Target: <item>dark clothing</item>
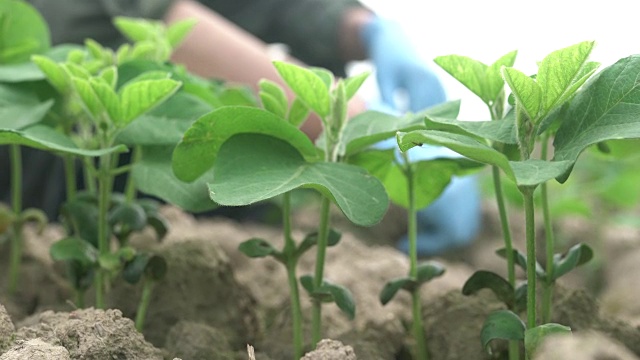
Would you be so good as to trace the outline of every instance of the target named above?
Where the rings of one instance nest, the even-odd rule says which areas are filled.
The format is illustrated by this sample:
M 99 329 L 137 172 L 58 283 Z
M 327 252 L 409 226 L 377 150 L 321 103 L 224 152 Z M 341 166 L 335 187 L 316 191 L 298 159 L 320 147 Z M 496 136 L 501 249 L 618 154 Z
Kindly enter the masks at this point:
M 339 75 L 344 75 L 344 63 L 338 54 L 338 25 L 342 14 L 347 8 L 363 6 L 356 0 L 199 0 L 205 5 L 268 43 L 283 43 L 289 46 L 291 55 L 313 65 L 327 68 Z M 162 19 L 174 0 L 28 0 L 31 4 L 39 10 L 49 25 L 53 44 L 72 43 L 81 44 L 89 37 L 105 46 L 115 48 L 127 41 L 111 23 L 114 16 L 123 16 Z M 66 199 L 62 162 L 60 158 L 44 151 L 23 147 L 23 204 L 25 208 L 36 207 L 45 211 L 52 220 L 56 220 L 60 204 Z M 10 164 L 7 146 L 0 146 L 0 202 L 10 203 Z
M 347 8 L 363 6 L 356 0 L 200 0 L 198 1 L 268 43 L 283 43 L 289 46 L 292 55 L 311 65 L 328 68 L 337 74 L 343 74 L 345 62 L 338 56 L 339 24 L 342 15 Z M 91 38 L 106 46 L 115 48 L 126 41 L 112 24 L 112 17 L 117 16 L 141 17 L 155 19 L 162 19 L 174 0 L 29 0 L 43 15 L 50 26 L 53 44 L 66 43 L 83 43 L 86 38 Z

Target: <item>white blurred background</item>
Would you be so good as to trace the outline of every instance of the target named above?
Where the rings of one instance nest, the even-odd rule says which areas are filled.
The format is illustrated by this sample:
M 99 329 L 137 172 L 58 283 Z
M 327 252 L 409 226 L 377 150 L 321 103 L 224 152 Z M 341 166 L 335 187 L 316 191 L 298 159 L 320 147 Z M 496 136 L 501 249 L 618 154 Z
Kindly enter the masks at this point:
M 552 51 L 586 40 L 596 40 L 596 46 L 590 59 L 602 63 L 600 70 L 622 58 L 640 52 L 639 29 L 640 18 L 632 1 L 613 0 L 605 1 L 543 0 L 536 1 L 494 0 L 479 1 L 469 0 L 446 1 L 394 0 L 360 0 L 381 16 L 400 22 L 420 54 L 440 76 L 450 100 L 462 99 L 462 106 L 459 118 L 465 120 L 489 120 L 485 105 L 463 86 L 433 63 L 432 59 L 439 55 L 459 54 L 490 64 L 503 55 L 513 50 L 518 50 L 515 67 L 526 73 L 537 73 L 536 63 Z M 372 98 L 377 96 L 374 82 L 370 81 L 366 89 Z M 366 63 L 358 63 L 352 71 L 361 71 L 370 66 Z

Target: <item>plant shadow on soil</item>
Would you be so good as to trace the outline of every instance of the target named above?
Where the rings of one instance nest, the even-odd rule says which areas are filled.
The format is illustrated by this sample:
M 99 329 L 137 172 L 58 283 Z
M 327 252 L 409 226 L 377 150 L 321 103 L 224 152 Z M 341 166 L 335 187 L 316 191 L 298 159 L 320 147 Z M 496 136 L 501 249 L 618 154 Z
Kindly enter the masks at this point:
M 118 310 L 75 309 L 70 301 L 72 293 L 64 279 L 64 268 L 50 259 L 47 248 L 63 233 L 57 225 L 50 225 L 41 236 L 27 229 L 20 290 L 13 298 L 5 293 L 9 246 L 0 244 L 0 311 L 0 352 L 2 360 L 25 358 L 16 351 L 45 351 L 49 359 L 247 359 L 246 344 L 254 345 L 257 360 L 292 359 L 289 301 L 284 268 L 272 259 L 248 259 L 236 249 L 239 243 L 252 237 L 262 237 L 279 246 L 282 235 L 277 227 L 218 218 L 196 218 L 173 207 L 166 207 L 161 210 L 172 226 L 167 239 L 160 244 L 155 243 L 152 232 L 138 234 L 132 241 L 138 248 L 151 250 L 164 256 L 169 266 L 168 276 L 156 286 L 152 296 L 143 338 L 135 330 L 132 322 L 141 290 L 116 279 L 109 293 L 109 308 Z M 323 344 L 320 355 L 309 354 L 305 359 L 355 359 L 410 360 L 410 297 L 403 293 L 384 307 L 378 302 L 378 293 L 389 279 L 406 275 L 409 266 L 407 257 L 393 248 L 391 240 L 401 236 L 406 224 L 403 210 L 392 208 L 381 224 L 365 229 L 352 227 L 336 213 L 332 218 L 335 227 L 343 231 L 343 241 L 327 253 L 326 277 L 351 289 L 357 304 L 356 319 L 350 322 L 333 304 L 323 307 L 324 336 L 352 347 L 343 348 L 332 343 Z M 554 321 L 570 326 L 576 335 L 598 336 L 606 340 L 599 350 L 626 352 L 630 355 L 609 355 L 624 359 L 636 359 L 640 354 L 640 306 L 637 302 L 640 280 L 634 275 L 640 272 L 640 231 L 632 228 L 612 227 L 604 232 L 607 244 L 598 269 L 586 267 L 560 282 L 555 297 Z M 425 326 L 431 358 L 440 360 L 491 359 L 481 348 L 479 333 L 486 315 L 502 306 L 491 293 L 483 291 L 473 296 L 463 296 L 459 289 L 477 268 L 503 274 L 505 265 L 493 252 L 502 245 L 496 208 L 487 202 L 483 207 L 483 230 L 472 246 L 436 258 L 447 267 L 445 275 L 425 285 L 421 291 Z M 591 230 L 585 221 L 572 219 L 557 225 L 566 246 L 578 241 L 588 242 Z M 298 225 L 295 235 L 299 238 L 316 224 L 313 208 L 297 211 L 294 223 Z M 523 248 L 523 227 L 518 213 L 512 213 L 512 227 L 517 248 Z M 313 272 L 314 252 L 310 251 L 300 260 L 298 276 Z M 602 280 L 599 292 L 588 290 L 597 273 Z M 311 304 L 303 294 L 303 310 L 308 315 Z M 90 291 L 86 303 L 93 303 Z M 498 343 L 495 347 L 498 353 L 503 346 Z

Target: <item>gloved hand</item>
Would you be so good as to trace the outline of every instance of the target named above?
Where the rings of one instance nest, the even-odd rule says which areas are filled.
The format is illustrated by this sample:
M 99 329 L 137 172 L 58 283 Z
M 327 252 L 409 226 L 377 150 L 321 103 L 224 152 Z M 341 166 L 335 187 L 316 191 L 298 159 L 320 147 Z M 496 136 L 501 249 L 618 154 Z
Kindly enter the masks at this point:
M 403 112 L 407 110 L 417 112 L 445 101 L 446 97 L 444 89 L 437 76 L 418 55 L 402 30 L 399 24 L 392 21 L 375 17 L 361 29 L 361 37 L 371 60 L 376 69 L 378 86 L 383 101 L 393 108 Z M 395 95 L 398 90 L 404 90 L 408 97 L 409 109 L 399 109 L 395 101 Z

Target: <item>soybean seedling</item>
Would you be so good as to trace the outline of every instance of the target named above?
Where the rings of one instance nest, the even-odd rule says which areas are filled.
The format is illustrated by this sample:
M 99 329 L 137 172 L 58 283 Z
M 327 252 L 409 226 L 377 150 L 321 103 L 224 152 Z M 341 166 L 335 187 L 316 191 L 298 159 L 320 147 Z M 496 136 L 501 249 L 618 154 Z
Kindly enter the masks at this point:
M 312 345 L 321 339 L 321 307 L 323 302 L 333 301 L 350 317 L 355 316 L 355 304 L 349 291 L 345 288 L 324 279 L 324 265 L 327 247 L 331 242 L 329 215 L 331 203 L 335 203 L 351 221 L 358 225 L 369 226 L 379 222 L 388 207 L 388 199 L 382 184 L 362 168 L 342 163 L 340 153 L 346 117 L 346 103 L 355 93 L 366 76 L 361 76 L 337 81 L 335 87 L 332 73 L 322 69 L 307 69 L 283 62 L 275 62 L 276 69 L 304 106 L 314 112 L 322 119 L 324 134 L 316 147 L 299 128 L 281 115 L 289 107 L 281 96 L 264 96 L 266 107 L 273 110 L 276 103 L 279 110 L 273 111 L 247 107 L 223 107 L 199 118 L 186 133 L 173 154 L 173 169 L 177 176 L 186 181 L 195 180 L 212 167 L 215 174 L 213 181 L 208 183 L 210 198 L 216 203 L 227 206 L 242 206 L 277 196 L 301 187 L 310 187 L 322 193 L 319 228 L 315 240 L 302 242 L 298 249 L 317 242 L 316 268 L 313 275 L 305 275 L 299 280 L 312 298 Z M 290 245 L 288 251 L 285 246 L 285 252 L 296 250 Z M 296 107 L 295 102 L 290 112 Z

